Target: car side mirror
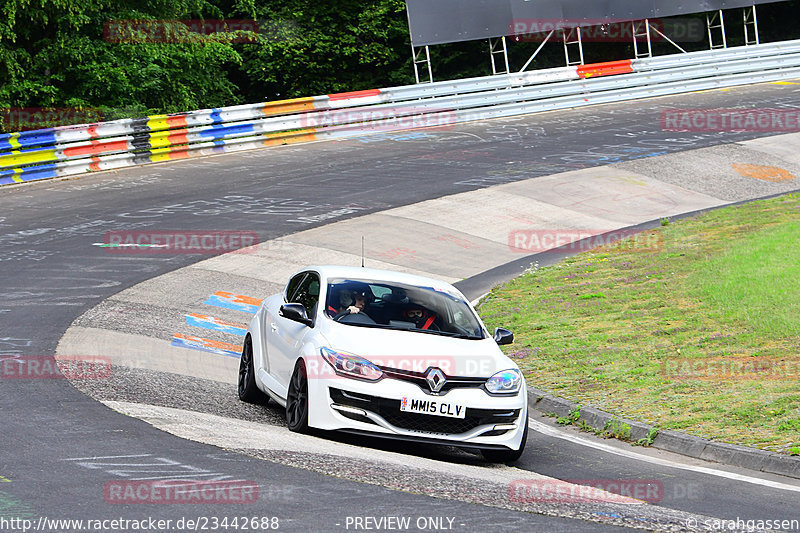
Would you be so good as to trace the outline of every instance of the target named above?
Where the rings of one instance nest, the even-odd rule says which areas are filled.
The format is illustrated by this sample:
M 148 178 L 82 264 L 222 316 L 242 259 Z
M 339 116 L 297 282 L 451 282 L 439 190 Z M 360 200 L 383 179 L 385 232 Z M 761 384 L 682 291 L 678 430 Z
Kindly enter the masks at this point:
M 493 338 L 498 345 L 505 345 L 510 344 L 514 341 L 514 336 L 512 332 L 506 329 L 502 328 L 496 328 L 494 331 Z
M 281 306 L 279 312 L 281 316 L 290 320 L 301 323 L 307 326 L 311 326 L 313 322 L 308 316 L 305 308 L 302 304 L 296 303 L 286 303 Z

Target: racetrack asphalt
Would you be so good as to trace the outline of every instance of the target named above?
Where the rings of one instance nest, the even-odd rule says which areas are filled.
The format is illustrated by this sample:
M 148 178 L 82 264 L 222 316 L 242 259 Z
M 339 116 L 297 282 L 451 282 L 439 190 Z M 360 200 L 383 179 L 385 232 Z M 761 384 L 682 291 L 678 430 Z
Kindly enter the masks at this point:
M 202 257 L 113 254 L 98 246 L 107 231 L 144 229 L 253 230 L 263 242 L 331 222 L 405 206 L 453 194 L 499 184 L 512 188 L 522 180 L 613 163 L 629 175 L 653 177 L 649 166 L 668 153 L 748 140 L 754 133 L 701 134 L 660 131 L 657 117 L 662 109 L 676 107 L 796 107 L 800 96 L 795 85 L 767 85 L 466 125 L 453 130 L 406 132 L 346 141 L 296 146 L 122 171 L 2 190 L 0 223 L 4 273 L 0 317 L 3 321 L 2 353 L 8 355 L 51 355 L 68 326 L 79 317 L 87 324 L 114 325 L 133 340 L 145 335 L 169 345 L 169 336 L 181 325 L 163 318 L 183 306 L 187 297 L 154 280 L 140 293 L 135 285 L 196 263 Z M 209 473 L 255 480 L 275 498 L 257 503 L 258 514 L 280 515 L 283 529 L 314 529 L 322 516 L 327 530 L 343 529 L 348 512 L 374 516 L 401 512 L 415 516 L 455 516 L 465 532 L 503 525 L 530 530 L 596 530 L 602 523 L 655 528 L 654 520 L 665 519 L 665 528 L 678 529 L 685 518 L 670 514 L 670 509 L 722 517 L 776 517 L 798 518 L 797 496 L 780 490 L 648 465 L 538 435 L 532 437 L 519 469 L 564 479 L 659 479 L 673 490 L 647 512 L 638 507 L 633 515 L 586 508 L 565 509 L 561 518 L 474 505 L 449 493 L 446 500 L 384 489 L 380 484 L 404 488 L 381 477 L 376 485 L 358 483 L 287 466 L 303 463 L 296 455 L 260 461 L 168 435 L 138 420 L 123 417 L 83 395 L 61 380 L 3 380 L 2 384 L 5 455 L 0 476 L 11 480 L 0 487 L 0 514 L 92 518 L 118 515 L 178 517 L 188 514 L 186 505 L 152 507 L 108 504 L 103 499 L 104 482 L 145 470 Z M 242 406 L 215 381 L 177 376 L 169 371 L 118 367 L 110 380 L 81 384 L 95 395 L 111 401 L 180 408 L 280 425 L 279 412 Z M 769 194 L 789 185 L 724 175 L 726 194 L 713 193 L 712 178 L 688 160 L 681 173 L 657 175 L 660 186 L 692 191 L 708 205 Z M 262 277 L 243 276 L 227 270 L 192 267 L 194 290 L 207 296 L 234 280 L 256 297 L 271 293 L 282 266 L 266 261 Z M 765 141 L 756 148 L 754 144 L 701 149 L 700 160 L 723 161 L 746 149 L 754 165 L 781 166 L 796 173 L 791 154 L 777 154 L 779 147 Z M 381 242 L 382 262 L 425 272 L 432 258 L 418 255 L 423 268 L 403 262 L 401 247 Z M 203 514 L 235 515 L 242 509 L 221 504 L 203 507 Z M 357 243 L 340 242 L 340 257 L 358 257 Z M 313 463 L 329 473 L 338 461 L 315 456 Z M 108 299 L 129 289 L 148 298 Z M 452 280 L 467 276 L 460 271 L 433 273 Z M 475 461 L 452 452 L 444 461 Z M 468 484 L 458 493 L 469 494 L 481 489 Z M 440 461 L 443 452 L 422 450 Z M 509 503 L 507 494 L 488 504 Z M 86 457 L 128 456 L 90 461 Z

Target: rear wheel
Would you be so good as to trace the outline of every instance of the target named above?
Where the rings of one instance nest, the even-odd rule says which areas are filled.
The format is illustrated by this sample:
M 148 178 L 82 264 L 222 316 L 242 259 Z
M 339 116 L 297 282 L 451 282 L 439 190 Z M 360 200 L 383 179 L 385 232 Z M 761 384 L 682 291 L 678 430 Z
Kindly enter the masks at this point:
M 506 449 L 502 450 L 492 449 L 482 449 L 481 452 L 486 461 L 496 463 L 507 463 L 517 461 L 521 456 L 523 454 L 527 439 L 528 429 L 528 420 L 526 414 L 525 421 L 525 425 L 522 439 L 518 450 L 514 450 Z
M 269 397 L 259 390 L 255 382 L 255 378 L 252 343 L 251 338 L 248 336 L 245 341 L 240 361 L 238 380 L 238 395 L 240 400 L 249 403 L 266 403 Z
M 308 384 L 305 364 L 302 360 L 298 360 L 288 388 L 286 408 L 286 413 L 288 429 L 294 432 L 303 433 L 308 430 Z

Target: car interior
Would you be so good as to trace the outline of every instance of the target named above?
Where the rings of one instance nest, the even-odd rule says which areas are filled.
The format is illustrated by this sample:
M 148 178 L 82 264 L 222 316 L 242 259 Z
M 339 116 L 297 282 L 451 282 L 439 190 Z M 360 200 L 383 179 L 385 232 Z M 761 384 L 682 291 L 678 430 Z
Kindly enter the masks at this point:
M 376 282 L 363 282 L 351 280 L 334 280 L 329 283 L 328 292 L 325 308 L 329 317 L 343 324 L 384 327 L 390 329 L 409 330 L 483 338 L 480 326 L 467 315 L 466 303 L 453 296 L 431 288 L 398 286 Z M 366 295 L 366 307 L 357 313 L 348 311 L 347 307 L 353 303 L 355 293 L 362 293 Z

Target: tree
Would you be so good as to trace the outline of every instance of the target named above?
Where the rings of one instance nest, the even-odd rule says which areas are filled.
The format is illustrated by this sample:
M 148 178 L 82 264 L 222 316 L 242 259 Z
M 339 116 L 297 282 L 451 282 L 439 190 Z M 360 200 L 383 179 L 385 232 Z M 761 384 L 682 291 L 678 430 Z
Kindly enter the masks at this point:
M 182 42 L 150 42 L 139 29 L 147 27 L 140 23 L 127 24 L 134 29 L 127 39 L 115 39 L 108 31 L 114 21 L 148 20 L 161 27 L 170 25 L 171 20 L 217 16 L 221 14 L 218 8 L 202 0 L 184 2 L 120 0 L 88 0 L 81 2 L 65 0 L 8 0 L 3 7 L 0 23 L 0 107 L 100 107 L 109 118 L 149 112 L 177 112 L 208 106 L 230 105 L 241 101 L 237 88 L 224 74 L 226 67 L 239 65 L 241 60 L 232 43 L 216 39 L 189 38 Z
M 243 68 L 236 81 L 248 101 L 270 100 L 348 91 L 405 84 L 413 81 L 410 65 L 410 51 L 404 0 L 374 0 L 363 2 L 342 2 L 331 0 L 297 0 L 289 3 L 271 0 L 255 7 L 255 14 L 264 27 L 256 44 L 242 46 Z

